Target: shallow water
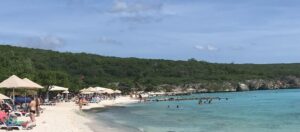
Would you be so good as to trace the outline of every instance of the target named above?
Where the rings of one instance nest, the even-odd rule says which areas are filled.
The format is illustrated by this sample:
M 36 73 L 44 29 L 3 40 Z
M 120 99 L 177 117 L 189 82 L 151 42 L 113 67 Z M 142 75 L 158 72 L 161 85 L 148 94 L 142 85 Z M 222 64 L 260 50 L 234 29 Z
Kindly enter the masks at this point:
M 116 128 L 116 131 L 126 131 L 130 132 L 140 130 L 138 131 L 153 132 L 254 132 L 299 132 L 300 128 L 300 89 L 293 89 L 291 90 L 278 90 L 256 91 L 245 92 L 219 93 L 195 94 L 187 97 L 208 97 L 206 96 L 214 97 L 229 98 L 229 100 L 215 100 L 210 104 L 206 104 L 198 105 L 198 101 L 163 102 L 155 102 L 134 104 L 123 107 L 108 108 L 100 112 L 91 113 L 97 120 L 112 128 Z M 178 104 L 180 108 L 175 108 Z

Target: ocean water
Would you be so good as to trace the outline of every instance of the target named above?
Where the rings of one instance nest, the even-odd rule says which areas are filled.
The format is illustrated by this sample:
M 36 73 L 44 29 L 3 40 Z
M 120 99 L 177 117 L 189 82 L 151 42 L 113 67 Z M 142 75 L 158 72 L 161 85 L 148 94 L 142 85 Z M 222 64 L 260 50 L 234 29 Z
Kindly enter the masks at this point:
M 300 132 L 300 89 L 292 89 L 290 90 L 277 90 L 255 91 L 243 92 L 221 93 L 216 93 L 194 94 L 190 96 L 181 96 L 184 97 L 215 97 L 228 98 L 228 100 L 215 100 L 210 104 L 206 104 L 198 105 L 198 101 L 161 102 L 153 102 L 133 104 L 122 107 L 115 107 L 99 110 L 90 114 L 103 125 L 109 130 L 116 131 L 132 132 L 136 131 L 149 132 Z M 94 131 L 101 131 L 96 126 Z M 176 108 L 177 104 L 180 108 Z

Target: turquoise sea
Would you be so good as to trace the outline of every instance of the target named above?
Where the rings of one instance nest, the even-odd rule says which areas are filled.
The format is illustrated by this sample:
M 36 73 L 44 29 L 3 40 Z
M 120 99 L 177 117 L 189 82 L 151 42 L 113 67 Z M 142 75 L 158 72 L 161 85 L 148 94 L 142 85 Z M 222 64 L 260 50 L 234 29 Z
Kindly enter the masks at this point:
M 107 128 L 115 128 L 111 131 L 125 131 L 132 132 L 136 131 L 151 132 L 300 132 L 300 89 L 291 89 L 289 90 L 275 90 L 255 91 L 243 92 L 221 93 L 216 93 L 194 94 L 188 97 L 215 97 L 228 98 L 228 100 L 215 100 L 210 104 L 206 104 L 198 105 L 198 101 L 161 102 L 153 102 L 133 104 L 122 107 L 113 107 L 99 110 L 93 113 L 89 113 L 97 120 L 93 125 L 95 131 L 102 131 L 97 128 L 97 122 L 103 125 Z M 181 96 L 185 98 L 189 96 Z M 177 104 L 180 108 L 176 108 Z

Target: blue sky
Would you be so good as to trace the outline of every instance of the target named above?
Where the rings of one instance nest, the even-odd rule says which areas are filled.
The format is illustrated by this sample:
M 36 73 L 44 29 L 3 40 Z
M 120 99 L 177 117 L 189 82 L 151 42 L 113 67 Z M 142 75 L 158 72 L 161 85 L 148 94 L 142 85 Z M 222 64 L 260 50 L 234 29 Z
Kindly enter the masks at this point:
M 29 47 L 62 51 L 95 53 L 100 55 L 124 57 L 132 57 L 161 59 L 184 60 L 192 58 L 213 62 L 226 63 L 289 63 L 300 62 L 300 0 L 126 0 L 50 0 L 46 1 L 36 0 L 7 0 L 0 3 L 0 43 L 18 46 Z

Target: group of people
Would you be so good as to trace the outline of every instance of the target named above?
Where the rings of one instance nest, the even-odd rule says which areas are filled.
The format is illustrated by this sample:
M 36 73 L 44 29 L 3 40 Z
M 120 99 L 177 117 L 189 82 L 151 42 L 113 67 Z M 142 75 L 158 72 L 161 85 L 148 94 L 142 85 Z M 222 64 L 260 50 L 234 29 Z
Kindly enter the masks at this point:
M 83 105 L 87 105 L 89 103 L 98 103 L 102 101 L 103 100 L 114 100 L 118 97 L 117 96 L 116 94 L 96 94 L 88 95 L 84 95 L 78 94 L 80 95 L 77 95 L 75 100 L 76 100 L 75 102 L 79 105 L 79 109 L 81 110 Z
M 31 126 L 32 127 L 36 126 L 36 119 L 35 117 L 40 115 L 41 111 L 40 105 L 42 100 L 36 96 L 35 97 L 31 96 L 30 95 L 28 100 L 28 98 L 25 99 L 29 101 L 25 103 L 13 102 L 10 100 L 1 100 L 0 98 L 0 113 L 2 113 L 1 118 L 1 123 L 4 124 L 10 121 L 12 121 L 12 119 L 14 119 L 14 123 L 16 123 L 16 126 L 23 126 L 24 123 L 27 127 L 29 123 Z M 30 120 L 24 121 L 18 121 L 18 117 L 21 117 L 19 116 L 23 116 L 25 117 L 29 116 Z
M 40 106 L 42 102 L 42 99 L 36 96 L 35 97 L 31 97 L 30 96 L 31 100 L 28 106 L 29 111 L 30 115 L 30 118 L 32 122 L 35 122 L 36 120 L 35 115 L 38 116 L 40 116 L 41 108 Z
M 8 115 L 12 112 L 15 111 L 19 111 L 25 113 L 29 113 L 29 115 L 31 122 L 35 122 L 36 120 L 35 116 L 40 116 L 41 110 L 40 106 L 42 102 L 42 99 L 37 96 L 29 96 L 29 102 L 24 104 L 24 103 L 19 103 L 14 106 L 15 103 L 7 101 L 1 100 L 0 98 L 0 110 L 4 112 Z M 26 106 L 24 108 L 23 104 L 24 105 Z M 18 108 L 17 106 L 18 104 Z

